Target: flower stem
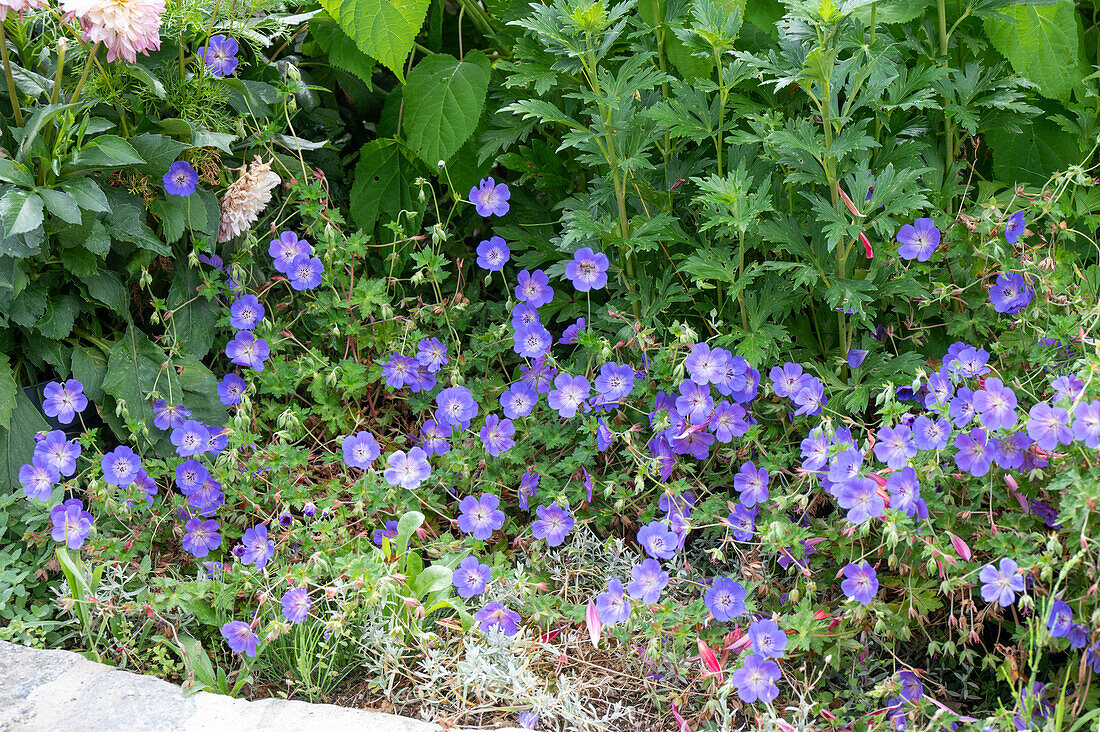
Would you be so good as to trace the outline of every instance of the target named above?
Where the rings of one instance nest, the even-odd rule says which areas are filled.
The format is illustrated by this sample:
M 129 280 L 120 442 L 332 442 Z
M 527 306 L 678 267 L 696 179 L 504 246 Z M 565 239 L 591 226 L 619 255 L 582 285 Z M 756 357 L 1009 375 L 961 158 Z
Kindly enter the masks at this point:
M 0 21 L 0 56 L 2 59 L 7 86 L 17 128 L 18 127 L 23 127 L 23 120 L 20 106 L 10 66 L 5 28 L 4 24 Z
M 58 40 L 58 49 L 57 66 L 54 83 L 49 102 L 51 105 L 57 102 L 62 81 L 65 57 L 67 49 L 67 44 L 64 38 Z
M 89 75 L 97 53 L 101 43 L 97 41 L 90 49 L 88 59 L 81 77 L 76 86 L 70 99 L 70 104 L 77 101 Z

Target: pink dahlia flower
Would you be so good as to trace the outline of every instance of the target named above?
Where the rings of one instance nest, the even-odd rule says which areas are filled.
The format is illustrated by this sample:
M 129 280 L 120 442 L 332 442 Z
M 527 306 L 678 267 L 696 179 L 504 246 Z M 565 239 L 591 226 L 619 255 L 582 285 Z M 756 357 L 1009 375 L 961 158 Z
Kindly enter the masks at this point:
M 84 39 L 90 42 L 101 42 L 108 48 L 107 61 L 114 61 L 121 57 L 130 62 L 136 62 L 137 53 L 147 54 L 150 49 L 160 49 L 159 31 L 161 24 L 161 16 L 165 10 L 165 0 L 61 0 L 63 12 L 73 14 L 81 23 Z
M 21 14 L 27 11 L 44 7 L 45 5 L 45 0 L 0 0 L 0 21 L 3 21 L 9 11 Z

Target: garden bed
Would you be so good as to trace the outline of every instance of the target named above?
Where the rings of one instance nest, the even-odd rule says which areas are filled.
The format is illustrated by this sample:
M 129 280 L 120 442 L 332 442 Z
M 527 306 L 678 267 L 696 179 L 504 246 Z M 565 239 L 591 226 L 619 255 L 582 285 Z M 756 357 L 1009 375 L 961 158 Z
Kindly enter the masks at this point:
M 0 49 L 0 511 L 0 638 L 86 657 L 178 685 L 163 713 L 203 700 L 220 708 L 310 710 L 275 698 L 383 709 L 441 725 L 559 730 L 1087 730 L 1100 720 L 1099 502 L 1100 498 L 1100 191 L 1096 12 L 1067 0 L 1036 5 L 869 2 L 474 0 L 271 2 L 4 0 Z

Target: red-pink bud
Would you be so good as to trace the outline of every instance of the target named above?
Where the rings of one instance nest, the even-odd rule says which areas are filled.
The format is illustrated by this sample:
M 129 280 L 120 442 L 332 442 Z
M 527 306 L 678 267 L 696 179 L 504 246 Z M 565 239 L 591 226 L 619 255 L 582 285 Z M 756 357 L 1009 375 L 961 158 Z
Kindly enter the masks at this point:
M 673 701 L 672 708 L 672 712 L 677 724 L 677 732 L 692 732 L 686 721 L 679 712 L 676 703 Z
M 846 207 L 852 214 L 858 218 L 863 218 L 864 216 L 857 208 L 853 202 L 841 187 L 839 181 L 837 184 L 837 190 L 842 200 Z
M 972 557 L 972 553 L 970 548 L 966 542 L 961 538 L 950 532 L 947 532 L 953 547 L 961 559 L 968 562 Z
M 598 648 L 601 636 L 602 626 L 598 611 L 593 601 L 589 600 L 586 612 L 586 623 L 590 638 L 593 646 Z
M 863 232 L 859 232 L 859 237 L 865 248 L 865 254 L 867 258 L 872 259 L 874 258 L 874 252 L 872 247 L 868 239 Z
M 714 675 L 718 676 L 718 682 L 721 683 L 723 678 L 721 666 L 713 650 L 705 643 L 701 639 L 697 639 L 697 645 L 701 660 L 708 671 L 703 676 Z

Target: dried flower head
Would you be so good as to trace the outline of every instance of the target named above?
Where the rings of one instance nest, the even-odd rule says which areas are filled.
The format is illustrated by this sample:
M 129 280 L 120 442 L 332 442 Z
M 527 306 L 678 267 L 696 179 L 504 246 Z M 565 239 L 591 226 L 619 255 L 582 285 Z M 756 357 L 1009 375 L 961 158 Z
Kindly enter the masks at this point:
M 226 242 L 248 229 L 271 200 L 271 192 L 280 182 L 279 176 L 271 170 L 270 163 L 265 163 L 258 155 L 252 164 L 243 166 L 239 170 L 241 175 L 227 190 L 221 202 L 222 215 L 219 227 L 218 242 Z

